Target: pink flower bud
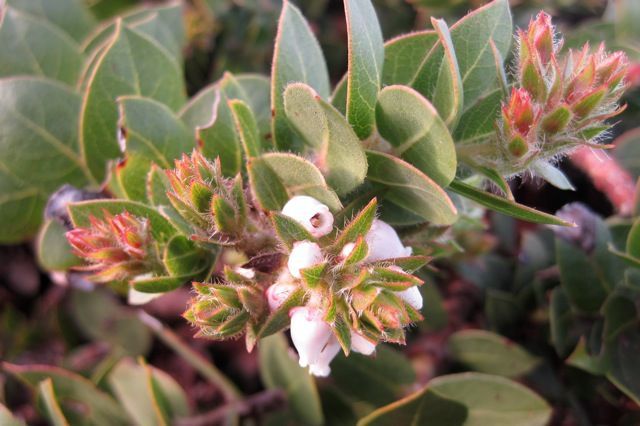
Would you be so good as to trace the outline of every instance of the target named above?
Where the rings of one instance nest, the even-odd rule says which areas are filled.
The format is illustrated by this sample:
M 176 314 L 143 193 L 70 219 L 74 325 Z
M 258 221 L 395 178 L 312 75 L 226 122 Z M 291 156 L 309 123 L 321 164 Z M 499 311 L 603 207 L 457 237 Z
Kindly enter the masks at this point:
M 410 256 L 412 253 L 412 247 L 405 247 L 394 229 L 389 225 L 381 220 L 375 219 L 369 231 L 365 236 L 365 240 L 368 246 L 369 251 L 365 260 L 371 262 L 386 259 Z
M 371 355 L 375 351 L 376 345 L 367 339 L 357 332 L 351 331 L 351 349 L 355 352 L 360 353 L 364 355 Z
M 316 238 L 326 235 L 332 231 L 333 227 L 334 218 L 328 207 L 312 197 L 306 196 L 295 196 L 286 203 L 281 213 L 290 217 L 299 223 Z
M 532 43 L 537 53 L 541 63 L 545 65 L 550 62 L 555 50 L 554 41 L 554 28 L 552 24 L 550 15 L 541 11 L 531 23 L 528 30 L 529 39 Z
M 330 371 L 329 364 L 340 350 L 340 346 L 329 325 L 322 318 L 322 313 L 319 309 L 304 307 L 301 307 L 291 310 L 291 338 L 299 356 L 299 362 L 300 366 L 305 367 L 309 366 L 309 372 L 316 376 L 325 377 L 329 375 Z
M 524 135 L 528 133 L 536 118 L 536 114 L 531 97 L 527 91 L 527 90 L 520 88 L 519 89 L 513 88 L 511 94 L 508 105 L 503 105 L 502 112 L 504 121 L 508 128 L 515 130 Z
M 293 281 L 293 278 L 285 268 L 281 273 L 276 282 L 267 289 L 266 294 L 269 306 L 271 311 L 277 310 L 298 287 Z
M 423 306 L 423 299 L 419 289 L 416 285 L 405 290 L 395 293 L 415 309 L 417 310 L 421 310 Z
M 287 265 L 292 276 L 296 278 L 301 278 L 301 270 L 312 266 L 322 262 L 324 258 L 320 247 L 318 244 L 308 241 L 295 242 L 289 257 Z

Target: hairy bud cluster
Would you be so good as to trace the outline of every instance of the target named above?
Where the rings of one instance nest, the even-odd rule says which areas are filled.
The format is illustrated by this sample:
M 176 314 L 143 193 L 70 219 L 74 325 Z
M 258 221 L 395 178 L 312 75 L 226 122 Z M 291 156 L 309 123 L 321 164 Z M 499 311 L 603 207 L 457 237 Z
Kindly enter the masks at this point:
M 311 197 L 295 196 L 279 212 L 273 213 L 270 223 L 272 233 L 278 236 L 285 260 L 277 270 L 263 273 L 241 268 L 226 268 L 222 279 L 211 284 L 194 284 L 195 294 L 184 317 L 199 329 L 198 335 L 215 339 L 237 338 L 244 334 L 248 349 L 252 348 L 258 337 L 290 325 L 292 340 L 299 354 L 300 366 L 309 367 L 310 374 L 325 376 L 330 372 L 329 364 L 341 348 L 347 355 L 351 350 L 370 355 L 380 341 L 404 343 L 405 335 L 404 328 L 421 318 L 422 297 L 418 288 L 424 282 L 411 273 L 426 264 L 427 258 L 411 255 L 412 249 L 404 246 L 394 229 L 382 221 L 375 219 L 376 205 L 375 199 L 341 230 L 333 228 L 334 218 L 328 207 Z
M 238 337 L 245 333 L 250 336 L 255 335 L 254 331 L 266 310 L 266 304 L 261 286 L 255 280 L 255 271 L 241 268 L 232 269 L 227 267 L 224 273 L 224 281 L 211 284 L 195 283 L 193 285 L 196 295 L 191 301 L 188 309 L 183 315 L 189 322 L 198 327 L 199 331 L 196 336 L 220 340 Z M 247 345 L 250 350 L 254 342 L 247 339 Z
M 199 151 L 194 150 L 191 156 L 184 155 L 180 160 L 176 160 L 174 169 L 166 171 L 170 184 L 170 189 L 167 194 L 172 205 L 176 210 L 192 227 L 195 231 L 192 239 L 201 243 L 219 246 L 232 246 L 250 253 L 274 244 L 274 240 L 269 243 L 268 236 L 260 230 L 269 225 L 266 216 L 253 207 L 244 190 L 242 176 L 238 174 L 234 180 L 223 177 L 219 159 L 214 162 L 209 161 Z
M 77 228 L 67 232 L 66 237 L 76 255 L 86 260 L 90 265 L 78 269 L 91 272 L 91 280 L 97 282 L 104 282 L 128 280 L 140 275 L 152 272 L 156 263 L 157 255 L 153 246 L 150 230 L 150 224 L 147 219 L 136 217 L 126 212 L 115 216 L 105 211 L 102 220 L 92 216 L 88 218 L 91 226 L 84 228 Z
M 564 55 L 559 54 L 563 41 L 557 37 L 549 15 L 542 11 L 530 24 L 527 30 L 518 30 L 518 49 L 515 68 L 517 80 L 507 101 L 503 104 L 498 126 L 498 139 L 482 143 L 493 147 L 468 147 L 471 162 L 493 168 L 506 175 L 522 172 L 532 165 L 533 161 L 549 159 L 563 154 L 580 145 L 595 145 L 597 137 L 609 127 L 604 121 L 621 113 L 624 108 L 618 106 L 618 102 L 627 86 L 625 79 L 629 65 L 626 55 L 622 52 L 607 53 L 603 43 L 595 52 L 591 52 L 588 43 L 579 51 L 570 51 Z

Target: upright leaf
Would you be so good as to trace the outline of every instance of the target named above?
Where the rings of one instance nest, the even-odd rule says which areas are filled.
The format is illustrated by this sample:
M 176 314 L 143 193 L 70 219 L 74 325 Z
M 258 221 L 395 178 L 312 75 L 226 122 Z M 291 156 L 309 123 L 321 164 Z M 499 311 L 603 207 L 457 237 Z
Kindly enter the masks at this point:
M 247 167 L 252 190 L 262 208 L 269 210 L 281 210 L 288 199 L 296 195 L 307 195 L 315 198 L 328 206 L 331 210 L 336 211 L 341 208 L 341 203 L 337 196 L 327 185 L 320 171 L 312 164 L 301 157 L 292 154 L 278 153 L 269 153 L 250 160 Z
M 348 45 L 349 55 L 347 81 L 346 114 L 349 122 L 360 139 L 366 139 L 374 129 L 375 104 L 381 82 L 384 57 L 384 48 L 382 34 L 376 14 L 370 0 L 344 0 L 344 6 L 347 25 Z
M 236 99 L 229 101 L 229 104 L 239 137 L 242 144 L 245 155 L 248 158 L 255 157 L 261 154 L 262 149 L 260 139 L 257 123 L 254 115 L 251 109 L 244 101 Z
M 473 11 L 452 26 L 450 30 L 453 44 L 456 53 L 464 91 L 464 111 L 489 89 L 500 84 L 493 51 L 491 46 L 492 42 L 503 58 L 508 56 L 512 37 L 512 20 L 508 0 L 493 0 L 493 1 Z
M 389 223 L 401 225 L 419 224 L 427 221 L 437 225 L 450 225 L 457 219 L 457 210 L 445 191 L 419 170 L 395 156 L 373 151 L 366 151 L 369 165 L 367 179 L 380 189 L 380 195 L 383 200 L 381 208 L 383 218 Z
M 380 92 L 376 108 L 376 119 L 380 135 L 386 139 L 393 147 L 393 153 L 414 165 L 441 186 L 446 187 L 454 178 L 457 164 L 455 147 L 446 125 L 442 120 L 433 106 L 417 92 L 405 86 L 394 85 L 386 87 Z
M 100 56 L 87 82 L 80 122 L 80 140 L 84 158 L 96 180 L 102 180 L 105 175 L 105 162 L 121 155 L 117 139 L 118 109 L 116 99 L 121 96 L 130 95 L 139 95 L 149 97 L 168 106 L 173 111 L 177 110 L 184 102 L 184 91 L 182 74 L 180 68 L 156 43 L 125 26 L 122 21 L 118 21 L 114 35 Z
M 39 399 L 42 403 L 44 410 L 46 416 L 54 426 L 68 426 L 69 423 L 65 417 L 59 404 L 58 403 L 52 380 L 48 378 L 39 383 L 38 388 L 38 395 Z
M 80 48 L 73 39 L 61 30 L 46 21 L 31 16 L 9 7 L 4 11 L 0 25 L 0 77 L 16 75 L 31 75 L 52 78 L 73 86 L 80 74 L 83 58 Z
M 387 41 L 384 46 L 385 50 L 382 82 L 383 86 L 396 84 L 403 85 L 412 85 L 414 79 L 426 57 L 430 56 L 430 52 L 439 41 L 439 34 L 432 30 L 425 30 L 401 35 Z
M 272 133 L 275 144 L 280 150 L 299 150 L 300 144 L 285 118 L 283 93 L 287 85 L 293 82 L 302 82 L 308 84 L 323 98 L 328 98 L 330 91 L 328 72 L 322 51 L 308 24 L 298 9 L 287 0 L 285 0 L 282 7 L 275 44 L 272 66 L 271 99 L 271 109 L 273 113 Z
M 328 182 L 336 191 L 339 195 L 346 195 L 362 183 L 366 174 L 367 165 L 365 155 L 357 136 L 342 115 L 307 85 L 300 83 L 295 83 L 288 86 L 284 93 L 285 114 L 293 126 L 300 134 L 306 143 L 312 147 L 315 163 L 326 177 Z

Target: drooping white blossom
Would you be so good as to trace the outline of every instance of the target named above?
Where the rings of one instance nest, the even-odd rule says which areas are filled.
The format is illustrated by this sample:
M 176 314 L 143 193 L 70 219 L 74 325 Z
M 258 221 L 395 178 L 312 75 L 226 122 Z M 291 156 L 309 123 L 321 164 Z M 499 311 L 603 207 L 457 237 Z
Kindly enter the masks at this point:
M 323 261 L 323 254 L 319 245 L 309 241 L 299 241 L 294 244 L 287 263 L 288 268 L 291 275 L 296 278 L 301 278 L 301 270 L 317 264 Z
M 324 236 L 331 232 L 333 228 L 334 218 L 328 207 L 314 198 L 307 196 L 293 196 L 285 205 L 282 210 L 282 214 L 290 217 L 299 223 L 312 235 L 317 238 Z
M 375 351 L 376 345 L 368 340 L 360 334 L 352 330 L 351 333 L 351 349 L 355 352 L 360 353 L 364 355 L 371 355 Z
M 322 319 L 322 313 L 319 309 L 307 307 L 299 307 L 294 309 L 290 312 L 291 318 L 291 337 L 299 356 L 299 364 L 303 367 L 309 367 L 310 374 L 321 377 L 325 377 L 329 375 L 330 371 L 330 363 L 340 350 L 340 346 L 329 325 Z
M 410 256 L 412 253 L 412 247 L 405 247 L 394 229 L 382 220 L 375 219 L 369 231 L 365 236 L 365 240 L 368 246 L 368 254 L 365 260 L 371 262 L 386 259 Z

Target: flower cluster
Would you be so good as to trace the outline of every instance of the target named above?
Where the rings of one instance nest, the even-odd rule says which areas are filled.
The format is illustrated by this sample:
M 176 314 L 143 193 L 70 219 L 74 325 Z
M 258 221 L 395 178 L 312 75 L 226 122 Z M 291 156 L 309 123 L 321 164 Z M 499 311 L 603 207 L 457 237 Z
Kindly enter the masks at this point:
M 90 226 L 85 228 L 77 228 L 67 232 L 66 236 L 75 254 L 91 263 L 79 269 L 93 273 L 90 278 L 92 281 L 104 283 L 114 281 L 129 280 L 137 276 L 151 272 L 155 269 L 157 262 L 157 254 L 151 237 L 150 222 L 146 219 L 136 217 L 126 212 L 114 216 L 105 211 L 101 220 L 93 216 L 89 216 Z
M 310 373 L 324 377 L 330 373 L 329 364 L 341 348 L 347 355 L 351 350 L 367 355 L 372 354 L 379 341 L 404 342 L 404 327 L 421 318 L 419 311 L 422 307 L 422 297 L 418 288 L 423 282 L 409 272 L 423 265 L 427 259 L 411 256 L 412 248 L 404 246 L 393 228 L 375 217 L 375 201 L 354 218 L 342 231 L 334 233 L 332 216 L 327 207 L 310 197 L 299 196 L 292 198 L 281 212 L 294 220 L 309 232 L 311 238 L 291 242 L 286 268 L 282 270 L 276 282 L 267 289 L 270 310 L 277 311 L 290 295 L 301 288 L 306 294 L 306 305 L 290 309 L 292 340 L 298 352 L 301 367 L 309 366 Z
M 629 66 L 627 56 L 622 52 L 607 53 L 602 43 L 595 52 L 591 52 L 588 43 L 579 51 L 570 51 L 565 55 L 559 54 L 563 43 L 556 35 L 549 15 L 542 11 L 530 24 L 527 30 L 520 30 L 517 35 L 518 45 L 515 68 L 517 80 L 508 100 L 503 104 L 498 126 L 498 139 L 488 142 L 489 146 L 470 146 L 464 149 L 481 155 L 465 157 L 473 163 L 491 167 L 506 175 L 522 172 L 531 166 L 535 161 L 551 159 L 581 145 L 595 145 L 597 137 L 610 127 L 604 121 L 621 113 L 624 108 L 618 106 L 618 102 L 626 87 L 625 76 Z
M 274 230 L 281 240 L 287 259 L 271 280 L 267 277 L 254 277 L 255 271 L 242 270 L 243 274 L 227 269 L 223 283 L 196 285 L 197 294 L 184 317 L 200 328 L 200 335 L 215 338 L 236 337 L 245 332 L 247 340 L 247 348 L 251 348 L 262 324 L 272 324 L 275 318 L 290 317 L 291 336 L 299 355 L 300 365 L 308 367 L 313 375 L 325 376 L 330 372 L 329 364 L 342 347 L 346 355 L 352 350 L 370 355 L 379 341 L 404 342 L 404 328 L 413 322 L 421 319 L 422 297 L 418 288 L 422 281 L 411 273 L 426 263 L 426 257 L 411 256 L 411 248 L 405 247 L 391 226 L 375 218 L 376 204 L 375 199 L 339 232 L 333 227 L 334 218 L 327 206 L 310 197 L 297 195 L 285 205 L 281 213 L 274 213 L 272 219 Z M 260 302 L 258 281 L 269 285 L 263 293 L 264 303 Z

